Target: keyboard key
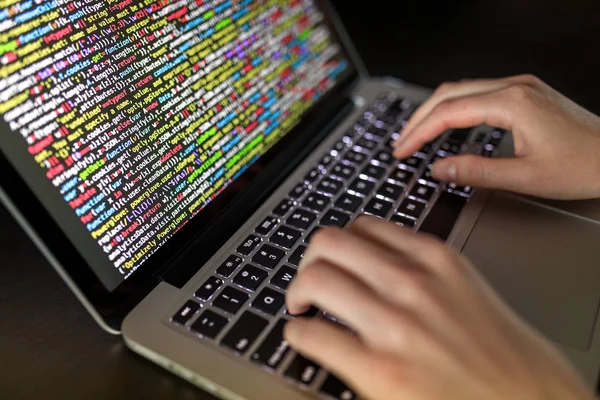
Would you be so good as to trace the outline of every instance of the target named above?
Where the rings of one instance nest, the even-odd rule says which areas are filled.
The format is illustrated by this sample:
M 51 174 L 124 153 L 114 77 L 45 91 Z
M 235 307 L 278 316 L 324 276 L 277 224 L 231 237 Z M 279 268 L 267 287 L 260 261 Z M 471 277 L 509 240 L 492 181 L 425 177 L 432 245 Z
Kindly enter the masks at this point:
M 454 129 L 450 134 L 448 137 L 447 142 L 449 143 L 461 145 L 465 143 L 469 137 L 470 133 L 472 130 L 472 128 L 464 128 L 460 129 Z
M 370 134 L 370 135 L 375 137 L 382 138 L 386 136 L 388 132 L 385 128 L 381 128 L 374 125 L 366 129 L 366 133 Z
M 261 243 L 262 239 L 256 236 L 252 235 L 250 235 L 237 249 L 236 251 L 241 254 L 247 256 Z
M 316 214 L 302 209 L 297 209 L 291 213 L 286 222 L 287 224 L 303 230 L 307 229 L 317 218 Z
M 295 204 L 293 200 L 288 199 L 284 199 L 273 211 L 273 213 L 277 215 L 282 217 L 283 216 L 289 212 L 289 210 L 293 208 Z
M 353 213 L 359 208 L 362 203 L 363 199 L 352 195 L 348 193 L 344 193 L 346 194 L 341 195 L 339 199 L 336 201 L 335 206 L 340 209 Z
M 407 167 L 418 169 L 420 168 L 424 161 L 422 158 L 412 156 L 400 161 L 401 164 Z
M 269 321 L 251 312 L 246 311 L 223 338 L 221 342 L 222 345 L 236 352 L 241 355 L 245 354 L 247 350 L 251 347 L 258 337 L 267 326 Z
M 368 181 L 358 178 L 356 178 L 349 187 L 349 190 L 361 195 L 367 196 L 371 194 L 375 188 L 375 184 L 372 182 Z
M 365 161 L 367 156 L 364 154 L 358 152 L 352 151 L 348 151 L 344 158 L 344 160 L 345 160 L 351 163 L 360 165 L 361 164 Z
M 389 179 L 390 179 L 396 182 L 404 185 L 408 185 L 413 178 L 414 177 L 414 173 L 407 170 L 401 169 L 397 168 L 399 169 L 396 169 L 390 174 Z
M 416 223 L 416 221 L 407 217 L 400 215 L 395 214 L 389 220 L 399 226 L 410 228 L 414 228 Z
M 408 103 L 407 101 L 401 98 L 400 98 L 391 103 L 386 112 L 386 115 L 396 117 L 406 110 Z
M 427 168 L 422 175 L 421 178 L 426 184 L 431 186 L 435 186 L 439 185 L 439 181 L 433 177 L 431 170 L 431 168 Z
M 379 143 L 373 140 L 370 140 L 364 137 L 361 137 L 356 143 L 356 145 L 363 149 L 368 151 L 372 151 L 376 149 Z
M 331 165 L 335 158 L 333 155 L 329 154 L 326 154 L 321 160 L 319 164 L 323 167 L 326 168 L 330 165 Z
M 313 168 L 312 170 L 308 172 L 304 179 L 306 183 L 312 184 L 313 183 L 321 176 L 322 172 L 321 170 L 317 168 Z
M 455 144 L 446 142 L 441 144 L 439 150 L 437 151 L 442 151 L 447 155 L 456 155 L 461 153 L 462 151 L 462 146 L 459 144 Z
M 356 168 L 350 165 L 342 164 L 343 163 L 338 163 L 332 168 L 331 172 L 330 172 L 332 176 L 335 176 L 343 180 L 346 180 L 350 178 L 355 174 L 356 170 Z
M 486 134 L 481 132 L 482 133 L 478 133 L 476 137 L 475 136 L 474 144 L 481 146 L 485 141 L 487 137 L 487 135 Z
M 194 294 L 195 297 L 202 300 L 208 300 L 220 287 L 223 283 L 222 280 L 215 277 L 210 277 Z
M 381 164 L 385 165 L 389 165 L 393 162 L 394 158 L 390 151 L 384 150 L 382 150 L 377 153 L 373 158 L 373 160 L 378 162 Z
M 348 146 L 348 144 L 343 140 L 345 139 L 340 139 L 331 149 L 339 154 L 343 152 Z
M 432 234 L 444 241 L 447 240 L 462 210 L 468 201 L 467 198 L 447 192 L 443 192 L 438 199 L 423 222 L 418 231 Z
M 170 320 L 181 325 L 185 325 L 191 318 L 200 308 L 199 304 L 195 302 L 190 300 L 185 303 Z
M 317 187 L 317 190 L 324 193 L 329 194 L 333 196 L 337 195 L 343 187 L 343 182 L 332 178 L 324 178 Z
M 402 195 L 404 188 L 401 186 L 396 185 L 389 182 L 385 182 L 379 189 L 377 193 L 377 194 L 389 199 L 394 200 L 396 200 Z
M 279 270 L 273 277 L 270 282 L 274 286 L 285 291 L 295 276 L 297 271 L 295 269 L 288 266 L 284 265 Z
M 426 144 L 414 155 L 417 157 L 425 159 L 428 159 L 431 154 L 432 154 L 433 150 L 433 144 L 434 143 L 430 142 Z
M 213 303 L 214 306 L 232 314 L 235 314 L 240 308 L 248 299 L 249 295 L 243 292 L 232 287 L 228 286 L 216 298 Z
M 271 242 L 283 247 L 290 249 L 296 242 L 301 235 L 300 231 L 284 226 L 280 226 L 277 230 L 271 237 L 270 240 Z
M 255 267 L 248 265 L 246 265 L 236 276 L 233 281 L 234 283 L 239 285 L 247 289 L 254 291 L 268 275 L 267 272 Z
M 448 191 L 452 192 L 453 193 L 463 195 L 467 197 L 470 197 L 474 192 L 474 188 L 470 186 L 459 186 L 454 183 L 452 183 L 448 185 Z
M 377 180 L 381 179 L 385 174 L 386 170 L 385 168 L 371 164 L 369 164 L 362 170 L 361 175 L 362 178 L 371 178 Z
M 273 269 L 278 263 L 281 260 L 285 257 L 285 252 L 272 246 L 268 245 L 263 245 L 253 257 L 252 260 L 255 263 L 268 269 Z
M 313 382 L 320 369 L 318 365 L 312 361 L 298 354 L 287 369 L 285 373 L 285 376 L 297 382 L 308 386 Z
M 387 201 L 376 198 L 374 198 L 369 201 L 369 203 L 365 206 L 364 211 L 367 213 L 384 218 L 389 212 L 392 208 L 393 204 Z
M 494 147 L 497 147 L 500 143 L 506 131 L 502 130 L 494 130 L 491 135 L 490 139 L 488 143 Z
M 231 255 L 223 262 L 216 272 L 221 276 L 226 277 L 230 277 L 241 264 L 243 260 L 240 256 Z
M 320 225 L 327 226 L 336 226 L 342 228 L 347 224 L 350 219 L 350 216 L 346 214 L 336 210 L 332 209 L 327 212 L 320 222 Z
M 337 400 L 352 400 L 356 399 L 355 393 L 336 377 L 330 374 L 320 389 L 320 392 L 328 395 Z
M 323 227 L 320 226 L 315 226 L 310 233 L 305 237 L 304 242 L 305 243 L 310 243 L 310 241 L 313 235 Z
M 397 211 L 397 212 L 413 218 L 418 220 L 425 208 L 425 204 L 418 201 L 407 198 L 403 200 L 403 201 Z
M 252 303 L 252 307 L 271 315 L 275 315 L 281 308 L 285 302 L 285 296 L 279 292 L 267 287 L 265 287 L 254 300 Z
M 300 183 L 290 192 L 289 197 L 294 198 L 292 199 L 297 199 L 303 196 L 308 190 L 308 186 L 304 183 Z
M 289 258 L 288 262 L 293 265 L 298 267 L 302 259 L 307 248 L 308 247 L 302 245 L 297 248 Z
M 283 336 L 283 331 L 286 321 L 285 319 L 280 319 L 264 340 L 260 346 L 251 357 L 253 361 L 271 369 L 277 369 L 281 362 L 288 353 L 290 349 L 289 345 Z
M 228 319 L 222 316 L 221 316 L 210 310 L 205 310 L 200 316 L 191 326 L 191 330 L 207 338 L 214 339 L 228 323 Z
M 315 192 L 311 192 L 306 198 L 302 204 L 303 206 L 316 211 L 323 211 L 330 203 L 330 198 L 327 196 Z
M 255 229 L 255 233 L 256 233 L 263 236 L 267 236 L 273 229 L 278 223 L 279 221 L 277 218 L 270 216 L 266 218 L 265 218 L 261 224 Z
M 409 194 L 411 196 L 424 201 L 426 202 L 430 200 L 434 194 L 435 192 L 435 188 L 421 184 L 416 184 L 412 189 Z

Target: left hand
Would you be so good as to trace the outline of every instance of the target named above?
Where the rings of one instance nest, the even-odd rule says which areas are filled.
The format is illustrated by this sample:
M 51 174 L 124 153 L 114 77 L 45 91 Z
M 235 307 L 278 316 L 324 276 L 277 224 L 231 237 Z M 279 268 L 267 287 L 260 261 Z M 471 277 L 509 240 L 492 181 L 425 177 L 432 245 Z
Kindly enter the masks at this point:
M 361 217 L 346 230 L 326 229 L 315 235 L 302 263 L 298 275 L 288 290 L 287 303 L 291 314 L 300 314 L 313 305 L 341 319 L 354 330 L 355 334 L 322 319 L 297 319 L 286 324 L 286 338 L 296 350 L 330 370 L 344 380 L 366 399 L 434 400 L 483 400 L 593 399 L 593 395 L 588 391 L 562 357 L 548 342 L 516 316 L 495 294 L 466 259 L 437 240 L 371 217 Z

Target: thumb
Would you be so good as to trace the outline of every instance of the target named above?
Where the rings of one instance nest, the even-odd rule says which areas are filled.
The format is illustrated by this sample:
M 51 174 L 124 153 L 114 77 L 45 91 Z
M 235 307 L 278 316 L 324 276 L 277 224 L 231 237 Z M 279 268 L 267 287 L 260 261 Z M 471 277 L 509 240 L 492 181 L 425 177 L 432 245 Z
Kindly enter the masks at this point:
M 471 155 L 461 155 L 439 160 L 432 166 L 432 173 L 435 178 L 444 182 L 451 182 L 463 186 L 468 186 L 506 190 L 522 192 L 526 190 L 527 186 L 526 179 L 526 173 L 527 169 L 522 159 L 516 158 L 486 158 L 481 156 Z

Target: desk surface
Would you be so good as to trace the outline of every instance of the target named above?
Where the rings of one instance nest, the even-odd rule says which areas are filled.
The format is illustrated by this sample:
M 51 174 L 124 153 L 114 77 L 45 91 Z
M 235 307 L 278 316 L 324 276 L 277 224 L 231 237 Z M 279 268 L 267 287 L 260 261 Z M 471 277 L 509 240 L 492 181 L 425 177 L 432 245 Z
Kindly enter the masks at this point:
M 364 2 L 332 1 L 340 7 L 340 14 L 372 74 L 397 76 L 407 81 L 433 87 L 445 80 L 455 80 L 463 77 L 500 76 L 523 72 L 533 72 L 593 111 L 600 112 L 600 81 L 595 77 L 600 65 L 597 45 L 600 29 L 597 23 L 600 12 L 600 2 L 578 0 L 567 3 L 561 0 L 551 1 L 491 0 L 486 2 L 466 1 L 437 1 L 409 2 L 391 11 L 384 0 L 371 0 L 367 9 Z M 100 330 L 7 212 L 0 206 L 0 260 L 2 275 L 0 282 L 0 357 L 2 366 L 0 389 L 4 398 L 73 398 L 127 400 L 134 398 L 155 399 L 213 399 L 196 388 L 129 351 L 118 337 L 109 335 Z M 379 3 L 383 12 L 375 6 Z

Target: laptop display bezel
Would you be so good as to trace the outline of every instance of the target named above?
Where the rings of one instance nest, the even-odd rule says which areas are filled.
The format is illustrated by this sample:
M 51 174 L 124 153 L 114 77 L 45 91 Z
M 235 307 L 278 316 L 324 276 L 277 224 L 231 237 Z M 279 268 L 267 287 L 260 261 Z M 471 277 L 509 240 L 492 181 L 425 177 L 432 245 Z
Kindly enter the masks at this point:
M 34 232 L 36 244 L 43 247 L 56 261 L 54 266 L 61 269 L 61 275 L 75 285 L 88 304 L 111 328 L 118 330 L 123 317 L 135 304 L 157 284 L 159 275 L 186 246 L 199 236 L 219 217 L 220 223 L 240 224 L 239 217 L 248 214 L 256 204 L 249 204 L 245 207 L 237 201 L 250 191 L 267 196 L 275 183 L 271 178 L 267 181 L 261 178 L 266 169 L 276 170 L 281 168 L 282 161 L 292 165 L 300 163 L 302 154 L 296 150 L 314 142 L 321 129 L 348 98 L 349 92 L 363 73 L 361 65 L 328 1 L 316 0 L 324 14 L 349 63 L 349 72 L 329 93 L 324 96 L 309 110 L 300 123 L 238 179 L 252 183 L 241 189 L 234 184 L 227 188 L 209 205 L 196 216 L 164 246 L 160 249 L 129 278 L 112 291 L 108 291 L 38 198 L 33 193 L 23 178 L 7 159 L 0 148 L 0 188 L 9 199 L 11 211 L 19 213 L 18 218 Z M 0 134 L 6 134 L 7 125 L 1 123 Z M 231 213 L 233 207 L 237 212 Z

